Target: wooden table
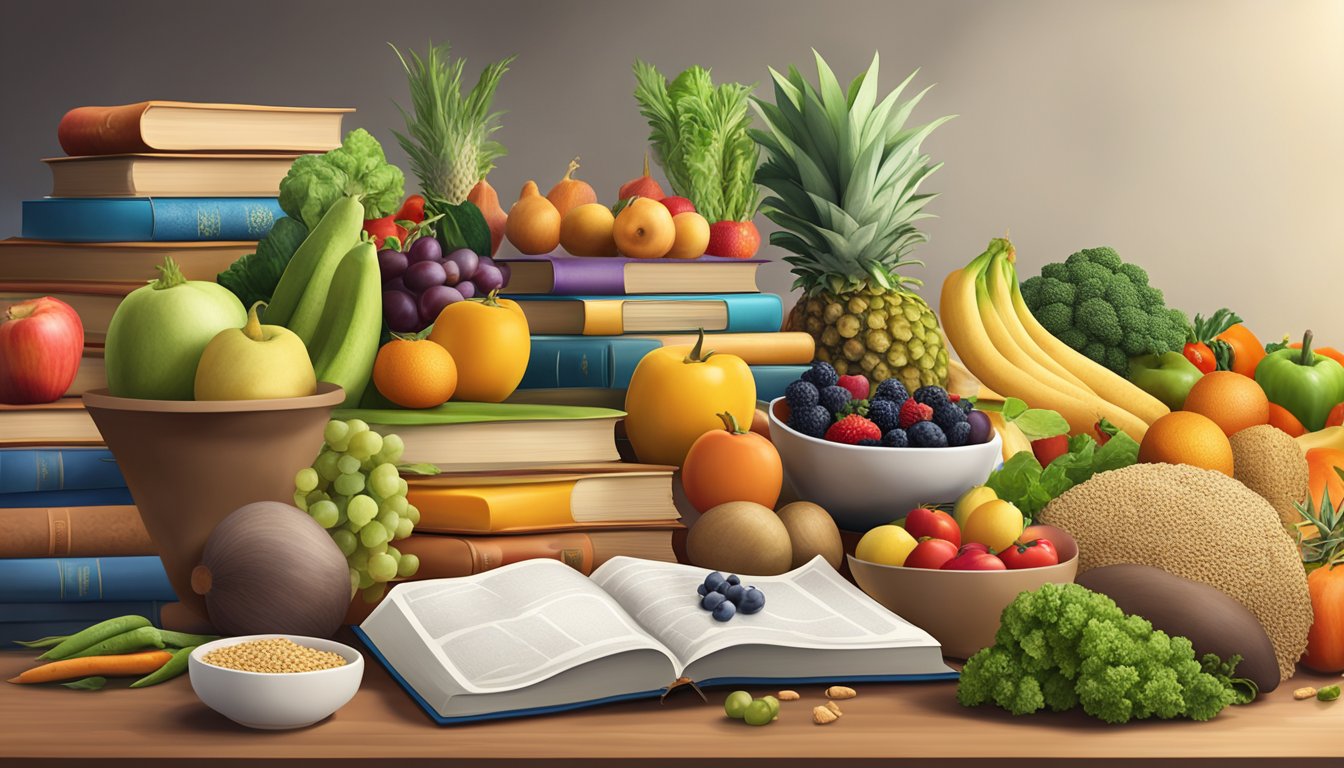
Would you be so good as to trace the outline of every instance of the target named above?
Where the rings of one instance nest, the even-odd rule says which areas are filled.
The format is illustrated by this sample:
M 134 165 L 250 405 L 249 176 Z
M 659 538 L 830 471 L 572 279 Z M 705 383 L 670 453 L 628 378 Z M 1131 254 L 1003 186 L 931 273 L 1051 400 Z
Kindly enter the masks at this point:
M 845 716 L 831 725 L 812 724 L 811 707 L 824 702 L 820 688 L 802 688 L 803 700 L 784 703 L 779 721 L 763 728 L 725 719 L 720 706 L 726 690 L 708 690 L 710 704 L 702 704 L 692 691 L 682 690 L 661 706 L 656 700 L 615 704 L 575 713 L 442 728 L 434 725 L 376 662 L 367 665 L 362 689 L 350 703 L 325 722 L 294 732 L 261 732 L 238 726 L 199 703 L 185 676 L 155 688 L 129 690 L 122 681 L 101 692 L 79 692 L 53 686 L 24 687 L 0 683 L 0 764 L 37 768 L 97 761 L 99 767 L 152 765 L 381 767 L 547 765 L 551 766 L 638 765 L 678 766 L 748 764 L 768 766 L 943 765 L 1016 766 L 1077 765 L 1080 760 L 1121 766 L 1143 758 L 1145 765 L 1269 766 L 1344 765 L 1344 702 L 1293 701 L 1294 687 L 1329 684 L 1340 679 L 1303 673 L 1252 705 L 1230 708 L 1211 722 L 1164 721 L 1109 726 L 1076 713 L 1014 717 L 993 708 L 966 710 L 955 703 L 953 682 L 859 686 L 859 697 L 841 703 Z M 0 678 L 7 678 L 30 665 L 31 653 L 0 653 Z

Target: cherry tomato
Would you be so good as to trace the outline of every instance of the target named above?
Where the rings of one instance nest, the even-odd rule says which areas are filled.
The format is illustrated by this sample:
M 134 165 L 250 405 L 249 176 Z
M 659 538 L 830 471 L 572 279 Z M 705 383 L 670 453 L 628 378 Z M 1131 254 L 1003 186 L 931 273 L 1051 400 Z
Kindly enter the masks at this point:
M 941 566 L 941 570 L 966 570 L 975 571 L 998 570 L 1006 570 L 1006 566 L 1002 560 L 986 551 L 981 550 L 972 544 L 968 544 L 960 549 L 957 556 L 947 561 Z
M 1048 466 L 1055 459 L 1069 452 L 1069 436 L 1065 434 L 1042 438 L 1031 441 L 1031 446 L 1033 453 L 1042 467 Z
M 1058 564 L 1059 558 L 1055 547 L 1052 542 L 1045 538 L 1039 538 L 1024 542 L 1020 540 L 998 554 L 998 558 L 1003 562 L 1007 569 L 1013 570 L 1049 566 Z
M 947 562 L 957 556 L 958 548 L 951 542 L 943 539 L 926 537 L 920 541 L 907 557 L 903 565 L 907 567 L 934 569 L 940 569 Z
M 917 539 L 921 539 L 927 537 L 944 540 L 952 543 L 954 547 L 959 547 L 962 542 L 961 532 L 954 518 L 946 512 L 924 508 L 917 508 L 909 513 L 906 518 L 904 527 L 909 534 Z
M 1184 357 L 1203 373 L 1213 372 L 1217 367 L 1217 361 L 1214 354 L 1208 345 L 1202 342 L 1189 342 L 1184 345 L 1183 353 Z

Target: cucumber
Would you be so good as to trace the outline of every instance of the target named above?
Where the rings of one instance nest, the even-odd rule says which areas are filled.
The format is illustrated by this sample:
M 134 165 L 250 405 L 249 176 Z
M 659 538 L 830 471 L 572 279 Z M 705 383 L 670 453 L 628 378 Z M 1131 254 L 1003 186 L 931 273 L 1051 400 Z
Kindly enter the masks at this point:
M 381 279 L 375 246 L 369 241 L 357 245 L 342 258 L 330 282 L 330 289 L 326 296 L 326 303 L 317 326 L 319 330 L 310 348 L 317 380 L 339 384 L 346 392 L 345 403 L 353 407 L 359 403 L 368 384 L 378 350 L 382 328 Z
M 295 332 L 312 351 L 311 341 L 316 329 L 334 272 L 342 258 L 359 239 L 363 223 L 364 209 L 356 197 L 344 197 L 333 205 L 303 241 L 285 269 L 263 316 L 265 324 L 284 326 Z

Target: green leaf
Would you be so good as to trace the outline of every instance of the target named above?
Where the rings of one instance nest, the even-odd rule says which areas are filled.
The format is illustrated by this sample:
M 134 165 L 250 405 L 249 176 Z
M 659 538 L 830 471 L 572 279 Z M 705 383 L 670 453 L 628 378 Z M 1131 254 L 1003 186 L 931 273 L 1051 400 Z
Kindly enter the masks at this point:
M 284 270 L 308 233 L 307 227 L 297 219 L 286 216 L 277 220 L 268 234 L 259 242 L 255 253 L 244 255 L 216 277 L 217 281 L 236 295 L 246 308 L 258 301 L 269 302 Z
M 1005 418 L 1017 425 L 1028 439 L 1034 440 L 1069 433 L 1069 423 L 1058 413 L 1051 410 L 1029 408 L 1015 417 L 1009 418 L 1005 413 Z
M 1026 402 L 1020 399 L 1012 397 L 1007 397 L 1004 401 L 1001 410 L 1003 416 L 1006 421 L 1013 421 L 1029 409 Z
M 436 199 L 432 203 L 434 207 L 434 212 L 443 216 L 439 224 L 439 239 L 445 254 L 460 248 L 467 248 L 481 256 L 489 255 L 491 251 L 491 239 L 489 227 L 478 207 L 468 200 L 455 205 Z
M 106 677 L 97 676 L 93 676 L 70 682 L 61 683 L 62 686 L 75 690 L 97 691 L 103 689 L 107 681 Z

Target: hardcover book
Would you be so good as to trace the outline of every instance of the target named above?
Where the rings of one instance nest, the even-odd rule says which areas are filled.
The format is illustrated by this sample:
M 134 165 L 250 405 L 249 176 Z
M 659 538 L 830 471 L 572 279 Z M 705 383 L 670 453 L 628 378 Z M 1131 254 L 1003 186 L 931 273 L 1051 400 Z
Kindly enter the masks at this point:
M 58 127 L 58 141 L 67 155 L 100 155 L 143 152 L 243 151 L 324 152 L 341 145 L 341 125 L 344 114 L 355 110 L 347 108 L 316 108 L 185 102 L 155 100 L 126 105 L 80 107 L 65 113 Z
M 696 567 L 617 556 L 587 577 L 555 559 L 529 560 L 469 577 L 397 584 L 355 632 L 437 724 L 446 724 L 544 713 L 657 695 L 679 678 L 687 677 L 702 685 L 777 686 L 852 681 L 954 679 L 958 675 L 943 663 L 939 643 L 924 631 L 896 617 L 844 579 L 820 557 L 782 576 L 745 578 L 768 596 L 764 610 L 719 623 L 700 607 L 696 589 L 708 571 Z
M 36 603 L 114 601 L 174 601 L 176 597 L 160 559 L 153 556 L 131 557 L 0 559 L 0 603 Z
M 26 405 L 12 405 L 0 404 L 0 446 L 102 446 L 104 441 L 79 398 L 64 397 L 54 403 Z M 5 297 L 0 293 L 0 306 L 6 303 Z
M 0 449 L 0 495 L 25 492 L 124 488 L 126 484 L 110 452 L 103 448 L 44 448 Z
M 775 294 L 725 294 L 721 295 L 650 295 L 631 297 L 513 295 L 528 319 L 530 331 L 539 334 L 610 336 L 627 334 L 692 332 L 702 328 L 707 332 L 766 333 L 779 331 L 783 317 L 781 300 Z
M 153 278 L 153 274 L 138 282 L 112 282 L 104 283 L 82 282 L 40 281 L 27 282 L 23 281 L 0 282 L 0 307 L 45 296 L 56 298 L 68 304 L 79 316 L 83 326 L 86 345 L 102 346 L 113 315 L 124 297 Z M 6 435 L 0 430 L 0 443 L 4 442 Z
M 0 603 L 0 649 L 18 649 L 17 641 L 30 641 L 49 636 L 60 636 L 74 634 L 102 621 L 128 615 L 143 615 L 155 626 L 162 626 L 161 612 L 168 603 L 157 601 L 139 601 L 135 602 L 108 602 Z
M 0 538 L 0 558 L 85 557 L 142 556 L 157 555 L 156 550 L 135 507 L 131 505 L 92 505 L 82 506 L 0 508 L 0 529 L 5 532 Z M 0 496 L 0 504 L 6 504 L 5 497 Z
M 112 196 L 179 197 L 275 197 L 296 155 L 292 154 L 255 155 L 151 154 L 126 154 L 44 159 L 53 176 L 52 197 L 107 197 Z
M 136 282 L 140 285 L 157 276 L 156 267 L 163 264 L 165 257 L 171 257 L 178 265 L 186 279 L 212 281 L 239 258 L 255 251 L 256 241 L 70 243 L 57 241 L 10 238 L 0 241 L 0 280 L 30 282 L 73 281 L 97 283 Z
M 597 295 L 612 296 L 643 294 L 699 294 L 755 293 L 759 290 L 756 280 L 757 271 L 766 259 L 742 259 L 708 256 L 692 259 L 642 259 L 619 257 L 574 257 L 562 251 L 547 255 L 506 257 L 498 260 L 509 265 L 511 273 L 508 289 L 513 294 Z
M 232 198 L 170 197 L 85 198 L 46 198 L 24 201 L 22 205 L 22 236 L 29 239 L 74 242 L 185 241 L 220 241 L 259 240 L 268 234 L 275 220 L 285 215 L 274 197 Z

